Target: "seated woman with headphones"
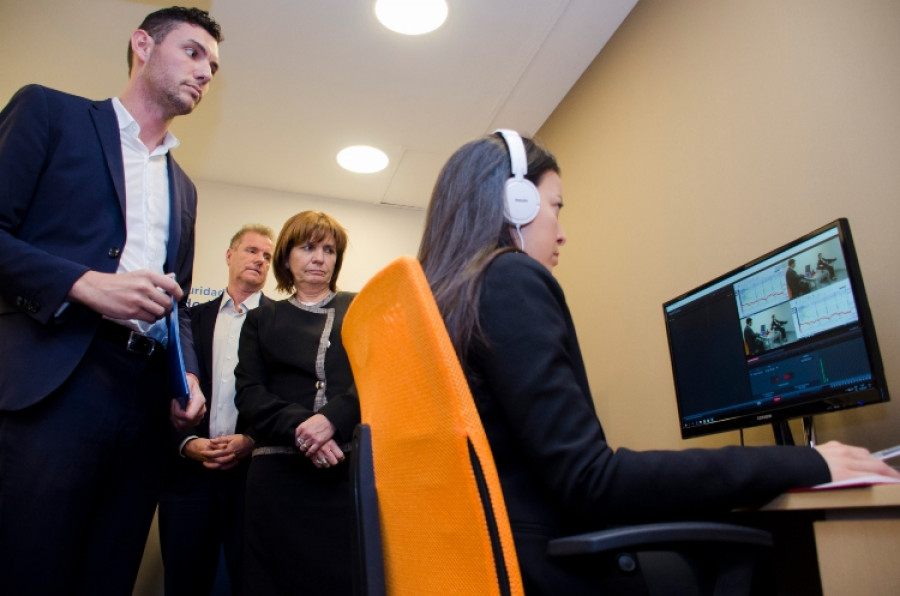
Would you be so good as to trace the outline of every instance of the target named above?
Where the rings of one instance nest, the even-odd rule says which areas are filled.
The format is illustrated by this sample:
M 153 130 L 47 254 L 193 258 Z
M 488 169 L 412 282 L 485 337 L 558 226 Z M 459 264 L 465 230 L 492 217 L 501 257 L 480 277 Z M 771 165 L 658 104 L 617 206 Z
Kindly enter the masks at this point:
M 466 144 L 453 155 L 440 174 L 429 205 L 419 257 L 476 402 L 494 457 L 504 494 L 527 594 L 596 594 L 592 566 L 586 562 L 551 560 L 546 553 L 548 540 L 618 524 L 718 515 L 739 506 L 766 502 L 787 489 L 874 473 L 900 477 L 898 473 L 863 449 L 832 442 L 816 447 L 731 447 L 703 450 L 637 452 L 608 445 L 596 413 L 572 319 L 562 289 L 551 273 L 566 239 L 559 222 L 563 201 L 559 168 L 552 154 L 512 131 L 502 131 Z

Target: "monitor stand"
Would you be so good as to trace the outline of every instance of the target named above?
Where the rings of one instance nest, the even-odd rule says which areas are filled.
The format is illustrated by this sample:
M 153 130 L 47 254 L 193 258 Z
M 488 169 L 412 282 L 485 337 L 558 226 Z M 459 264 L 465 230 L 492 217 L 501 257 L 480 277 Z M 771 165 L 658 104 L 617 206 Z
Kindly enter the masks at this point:
M 787 420 L 773 422 L 772 424 L 776 442 L 777 445 L 787 445 L 791 446 L 795 444 L 789 424 Z M 804 445 L 811 447 L 815 447 L 816 443 L 816 436 L 812 416 L 804 416 L 802 419 L 803 423 Z

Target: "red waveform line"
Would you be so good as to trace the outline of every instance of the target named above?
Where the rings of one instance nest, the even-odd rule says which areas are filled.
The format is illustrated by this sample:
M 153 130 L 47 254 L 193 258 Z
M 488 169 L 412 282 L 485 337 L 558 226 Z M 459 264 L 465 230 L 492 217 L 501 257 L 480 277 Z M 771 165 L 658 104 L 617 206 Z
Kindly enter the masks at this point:
M 826 319 L 830 319 L 834 316 L 839 315 L 848 315 L 853 313 L 853 311 L 837 311 L 831 314 L 806 322 L 800 322 L 800 326 L 808 325 L 812 325 L 822 320 Z
M 752 305 L 762 301 L 766 301 L 771 298 L 775 296 L 784 295 L 786 292 L 776 292 L 768 294 L 767 296 L 748 302 L 742 303 L 742 307 L 752 306 Z

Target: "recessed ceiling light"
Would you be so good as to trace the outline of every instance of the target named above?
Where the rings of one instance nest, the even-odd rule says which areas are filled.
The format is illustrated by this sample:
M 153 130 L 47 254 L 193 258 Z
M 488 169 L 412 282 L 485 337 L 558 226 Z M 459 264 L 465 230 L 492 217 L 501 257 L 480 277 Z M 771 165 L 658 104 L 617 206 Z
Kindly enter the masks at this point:
M 389 160 L 386 154 L 375 147 L 360 145 L 346 147 L 337 154 L 337 161 L 341 167 L 356 173 L 374 173 L 382 170 L 388 165 Z
M 430 32 L 441 26 L 446 19 L 448 11 L 446 0 L 377 0 L 375 4 L 375 12 L 378 19 L 384 26 L 393 31 L 407 35 L 418 35 Z

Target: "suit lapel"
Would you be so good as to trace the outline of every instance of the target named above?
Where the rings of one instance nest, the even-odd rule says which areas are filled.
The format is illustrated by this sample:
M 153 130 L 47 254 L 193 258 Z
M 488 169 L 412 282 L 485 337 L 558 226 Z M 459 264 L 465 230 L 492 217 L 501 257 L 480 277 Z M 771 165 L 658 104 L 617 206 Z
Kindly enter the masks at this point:
M 200 336 L 194 337 L 195 347 L 198 347 L 202 354 L 203 363 L 209 372 L 210 379 L 212 379 L 212 358 L 214 331 L 217 317 L 223 297 L 221 294 L 219 297 L 197 307 L 201 309 L 199 313 L 198 329 Z
M 124 171 L 124 166 L 118 120 L 110 99 L 92 103 L 90 113 L 94 123 L 110 175 L 113 181 L 119 203 L 124 217 L 126 206 L 126 197 Z
M 166 153 L 169 185 L 170 219 L 169 235 L 165 271 L 173 271 L 176 265 L 181 231 L 182 213 L 184 202 L 184 197 L 180 190 L 180 170 L 174 162 L 171 151 Z

